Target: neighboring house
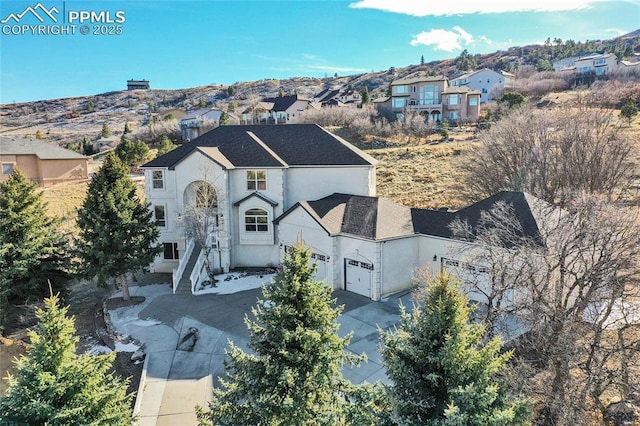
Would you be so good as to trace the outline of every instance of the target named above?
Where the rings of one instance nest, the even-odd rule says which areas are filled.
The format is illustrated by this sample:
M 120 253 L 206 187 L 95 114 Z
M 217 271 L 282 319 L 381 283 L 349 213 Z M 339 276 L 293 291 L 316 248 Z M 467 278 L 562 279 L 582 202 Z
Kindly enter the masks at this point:
M 477 91 L 481 93 L 481 103 L 485 103 L 494 99 L 492 91 L 496 87 L 503 87 L 509 84 L 515 77 L 513 74 L 503 71 L 497 72 L 487 68 L 474 71 L 455 78 L 450 81 L 451 86 L 459 87 L 464 86 L 474 91 Z
M 594 53 L 581 57 L 566 58 L 553 63 L 555 71 L 574 71 L 580 74 L 593 74 L 597 76 L 606 74 L 617 69 L 619 65 L 618 61 L 615 55 L 611 53 Z
M 196 138 L 206 131 L 219 126 L 220 118 L 222 114 L 221 110 L 213 108 L 201 109 L 189 112 L 184 116 L 181 119 L 179 123 L 181 131 L 181 139 L 184 141 L 189 141 Z
M 575 61 L 575 68 L 578 73 L 595 73 L 595 75 L 603 75 L 616 69 L 618 65 L 618 61 L 615 55 L 611 53 L 602 54 L 595 53 L 580 58 Z
M 18 168 L 27 178 L 39 185 L 47 186 L 55 183 L 88 179 L 87 168 L 88 158 L 77 153 L 60 147 L 54 144 L 34 139 L 27 139 L 9 136 L 0 136 L 0 157 L 1 169 L 0 181 L 4 181 L 12 174 L 14 169 Z
M 249 107 L 242 114 L 242 124 L 282 124 L 296 121 L 304 112 L 309 106 L 311 100 L 300 98 L 296 95 L 288 95 L 271 98 L 266 98 L 257 104 Z
M 340 107 L 347 106 L 356 106 L 360 104 L 361 100 L 360 93 L 354 90 L 340 88 L 338 89 L 326 89 L 315 95 L 312 99 L 313 103 L 319 104 L 323 107 L 331 107 L 336 106 Z
M 132 80 L 127 80 L 127 90 L 135 90 L 146 89 L 150 89 L 150 85 L 148 80 L 136 80 L 130 79 Z
M 425 116 L 425 120 L 439 122 L 445 119 L 456 122 L 470 120 L 477 120 L 480 112 L 480 92 L 463 87 L 450 87 L 448 79 L 443 76 L 429 76 L 424 73 L 417 73 L 391 82 L 392 93 L 391 98 L 391 111 L 397 115 L 402 114 L 407 111 L 413 111 Z
M 101 137 L 92 143 L 94 152 L 102 152 L 109 151 L 115 148 L 120 142 L 122 138 L 118 136 L 113 135 L 108 137 Z M 126 135 L 123 136 L 126 138 Z
M 174 292 L 181 280 L 192 288 L 207 277 L 203 271 L 203 251 L 184 235 L 181 223 L 185 205 L 193 201 L 204 184 L 215 190 L 215 226 L 211 231 L 212 260 L 215 269 L 227 272 L 230 268 L 276 266 L 293 246 L 302 241 L 311 251 L 317 279 L 324 280 L 334 289 L 344 289 L 378 300 L 387 295 L 411 288 L 415 269 L 425 267 L 436 273 L 442 270 L 451 271 L 464 280 L 470 273 L 483 274 L 483 267 L 464 262 L 473 243 L 456 239 L 449 226 L 456 219 L 467 221 L 473 228 L 479 223 L 481 212 L 488 210 L 498 201 L 510 202 L 525 235 L 536 238 L 541 231 L 544 215 L 540 214 L 549 204 L 521 192 L 503 192 L 455 212 L 410 208 L 375 196 L 375 160 L 347 142 L 316 125 L 294 124 L 287 126 L 222 126 L 144 165 L 147 198 L 161 231 L 160 241 L 165 249 L 152 265 L 155 272 L 173 272 Z M 472 294 L 472 300 L 483 301 L 481 294 Z
M 366 196 L 375 195 L 375 160 L 347 142 L 316 125 L 308 124 L 293 124 L 285 126 L 265 125 L 233 126 L 221 126 L 142 166 L 145 171 L 146 196 L 161 231 L 160 240 L 165 250 L 152 266 L 155 272 L 170 272 L 184 267 L 190 258 L 193 247 L 183 233 L 181 216 L 202 185 L 210 185 L 215 193 L 217 209 L 216 221 L 218 225 L 212 235 L 212 244 L 216 246 L 215 267 L 226 271 L 230 268 L 277 265 L 282 257 L 277 232 L 273 221 L 298 201 L 320 198 L 335 192 L 347 192 Z

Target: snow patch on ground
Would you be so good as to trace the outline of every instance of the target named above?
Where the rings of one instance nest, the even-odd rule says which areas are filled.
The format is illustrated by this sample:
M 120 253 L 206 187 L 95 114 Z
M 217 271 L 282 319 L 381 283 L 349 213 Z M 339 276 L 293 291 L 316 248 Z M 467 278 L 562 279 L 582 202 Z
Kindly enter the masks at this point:
M 231 273 L 216 275 L 216 287 L 211 286 L 213 285 L 202 286 L 197 289 L 195 293 L 196 295 L 207 294 L 230 294 L 253 289 L 259 288 L 263 285 L 268 284 L 276 275 L 275 273 L 259 275 L 249 275 L 242 273 L 233 272 Z
M 94 356 L 99 355 L 108 354 L 112 352 L 112 350 L 107 346 L 98 344 L 94 344 L 85 352 L 87 353 L 85 354 Z
M 140 350 L 140 346 L 134 343 L 127 343 L 116 341 L 115 344 L 115 350 L 118 352 L 136 352 L 139 348 Z

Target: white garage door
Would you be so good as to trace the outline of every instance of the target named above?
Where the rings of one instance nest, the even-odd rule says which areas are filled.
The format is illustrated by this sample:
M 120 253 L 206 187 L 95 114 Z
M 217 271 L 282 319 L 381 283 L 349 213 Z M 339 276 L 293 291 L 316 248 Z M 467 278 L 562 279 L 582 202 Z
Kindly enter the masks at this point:
M 311 258 L 311 262 L 315 263 L 316 269 L 315 276 L 316 280 L 321 281 L 325 279 L 327 275 L 327 259 L 326 255 L 318 253 L 312 253 Z
M 368 297 L 371 297 L 371 289 L 373 265 L 368 263 L 350 259 L 345 259 L 346 290 Z

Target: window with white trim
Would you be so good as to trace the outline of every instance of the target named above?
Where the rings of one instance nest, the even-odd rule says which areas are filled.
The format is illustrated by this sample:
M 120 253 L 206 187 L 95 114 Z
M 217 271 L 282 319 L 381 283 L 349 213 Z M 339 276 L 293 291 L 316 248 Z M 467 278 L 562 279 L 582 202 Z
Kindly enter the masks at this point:
M 162 170 L 155 170 L 153 171 L 152 172 L 152 188 L 155 189 L 164 189 L 165 185 L 164 184 L 164 171 Z
M 247 170 L 247 190 L 266 190 L 267 181 L 266 174 L 266 170 Z
M 449 98 L 449 105 L 458 105 L 458 95 L 450 95 Z
M 155 221 L 158 227 L 166 227 L 166 221 L 165 206 L 163 205 L 154 205 L 154 215 Z
M 469 106 L 477 106 L 478 104 L 478 98 L 476 97 L 470 97 L 469 100 Z
M 166 243 L 167 242 L 163 243 L 163 256 L 165 260 L 178 260 L 179 258 L 178 244 L 176 242 L 172 242 Z
M 248 232 L 269 232 L 268 217 L 268 213 L 264 210 L 257 208 L 253 208 L 255 209 L 250 209 L 245 212 L 245 230 Z
M 458 117 L 458 112 L 456 111 L 451 111 L 449 114 L 449 119 L 454 120 L 456 120 Z
M 10 175 L 14 172 L 14 168 L 15 164 L 13 163 L 2 163 L 2 174 L 5 175 Z

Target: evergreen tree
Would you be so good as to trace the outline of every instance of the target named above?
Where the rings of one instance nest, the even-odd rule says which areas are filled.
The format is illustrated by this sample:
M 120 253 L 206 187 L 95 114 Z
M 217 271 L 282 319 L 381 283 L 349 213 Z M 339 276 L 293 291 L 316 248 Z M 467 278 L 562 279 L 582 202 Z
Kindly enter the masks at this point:
M 345 349 L 351 336 L 340 338 L 337 333 L 339 325 L 336 321 L 343 307 L 332 308 L 331 289 L 323 283 L 313 279 L 314 267 L 310 266 L 310 252 L 299 244 L 284 260 L 283 269 L 272 283 L 263 287 L 263 298 L 253 310 L 256 322 L 245 319 L 251 336 L 249 345 L 255 354 L 248 354 L 232 344 L 225 366 L 228 376 L 226 380 L 221 380 L 221 388 L 214 389 L 214 397 L 207 411 L 199 410 L 198 416 L 201 424 L 228 425 L 345 425 L 346 418 L 359 420 L 360 424 L 373 424 L 372 420 L 363 421 L 362 412 L 354 416 L 353 411 L 358 411 L 359 405 L 346 402 L 345 395 L 352 397 L 354 401 L 366 396 L 368 388 L 361 392 L 342 377 L 341 370 L 343 364 L 356 362 L 360 358 L 349 354 Z
M 421 55 L 420 61 L 420 65 L 424 65 L 425 64 L 424 55 Z
M 149 155 L 150 149 L 144 141 L 139 140 L 135 142 L 125 139 L 115 148 L 114 152 L 126 166 L 136 166 L 145 162 Z
M 470 314 L 466 298 L 462 295 L 457 283 L 450 276 L 441 275 L 430 283 L 424 300 L 416 303 L 411 314 L 402 307 L 400 324 L 397 330 L 386 331 L 380 330 L 383 344 L 381 351 L 388 376 L 393 383 L 388 387 L 390 404 L 393 409 L 392 417 L 398 424 L 417 425 L 509 425 L 526 424 L 530 416 L 528 406 L 524 401 L 511 399 L 496 376 L 504 367 L 511 353 L 500 354 L 501 342 L 498 337 L 482 345 L 483 326 L 468 323 Z
M 236 112 L 237 108 L 237 103 L 234 101 L 230 101 L 228 105 L 227 110 L 228 113 L 232 113 Z
M 365 87 L 361 94 L 361 105 L 366 105 L 370 103 L 370 96 L 369 91 L 367 86 L 365 86 Z
M 473 56 L 468 53 L 467 49 L 464 49 L 461 53 L 459 57 L 454 60 L 454 63 L 460 71 L 470 71 L 474 70 L 477 66 L 476 61 Z
M 81 261 L 79 267 L 81 274 L 88 278 L 96 277 L 99 285 L 106 285 L 112 278 L 116 278 L 125 300 L 129 299 L 126 277 L 128 273 L 138 271 L 147 267 L 161 250 L 159 246 L 155 245 L 159 232 L 152 218 L 152 213 L 142 202 L 136 192 L 136 187 L 130 178 L 126 167 L 116 155 L 110 154 L 106 158 L 101 169 L 89 184 L 87 197 L 78 212 L 78 226 L 80 230 L 80 238 L 76 241 L 77 255 Z
M 15 425 L 132 425 L 131 405 L 133 394 L 126 395 L 128 383 L 108 372 L 115 358 L 115 352 L 107 355 L 93 356 L 89 355 L 79 356 L 75 352 L 78 339 L 75 335 L 75 320 L 67 316 L 68 307 L 60 308 L 57 296 L 45 299 L 45 307 L 36 311 L 39 323 L 35 330 L 28 331 L 31 342 L 26 354 L 16 360 L 16 377 L 9 376 L 9 384 L 6 396 L 0 399 L 0 424 Z
M 123 134 L 126 134 L 131 132 L 131 130 L 128 122 L 125 122 L 125 124 Z
M 157 157 L 158 157 L 167 153 L 176 148 L 177 147 L 166 135 L 161 138 L 160 145 L 157 152 Z
M 624 118 L 628 121 L 628 125 L 630 125 L 634 117 L 638 114 L 638 110 L 635 99 L 631 96 L 622 107 L 620 112 L 620 116 Z
M 112 132 L 108 124 L 106 123 L 104 123 L 101 132 L 101 137 L 104 138 L 109 138 L 112 134 Z
M 221 114 L 220 118 L 219 123 L 221 126 L 230 124 L 230 118 L 228 113 L 223 111 Z
M 47 295 L 47 280 L 50 279 L 63 289 L 70 278 L 68 273 L 70 262 L 68 242 L 58 229 L 61 220 L 48 217 L 42 192 L 35 192 L 36 185 L 29 180 L 17 168 L 6 181 L 0 183 L 0 328 L 1 330 L 15 303 L 22 303 L 32 297 L 40 299 Z
M 510 109 L 519 107 L 523 105 L 525 101 L 525 99 L 523 95 L 519 93 L 515 92 L 508 92 L 504 93 L 498 101 L 500 103 L 505 103 L 508 107 Z

